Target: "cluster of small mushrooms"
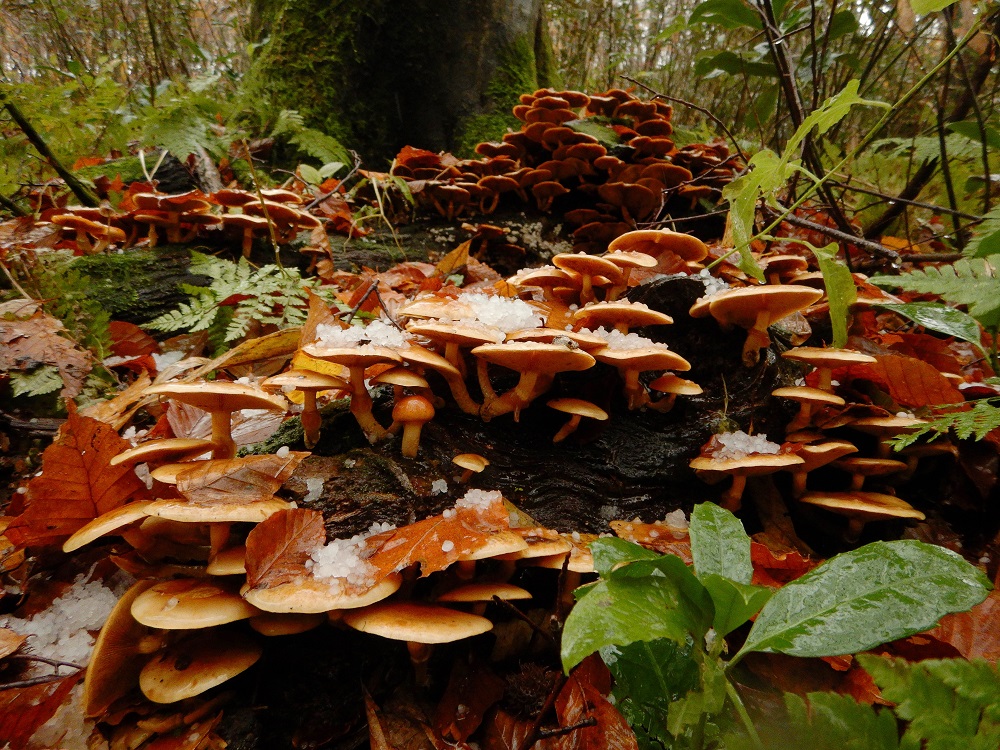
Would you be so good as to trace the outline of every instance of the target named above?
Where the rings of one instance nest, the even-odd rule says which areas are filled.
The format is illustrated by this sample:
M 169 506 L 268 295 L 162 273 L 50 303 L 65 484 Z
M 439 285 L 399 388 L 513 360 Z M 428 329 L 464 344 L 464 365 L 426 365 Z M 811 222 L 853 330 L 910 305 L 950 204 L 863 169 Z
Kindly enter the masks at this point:
M 533 204 L 541 211 L 551 211 L 554 207 L 572 208 L 561 215 L 573 230 L 575 252 L 600 252 L 617 237 L 657 215 L 665 205 L 673 213 L 691 211 L 701 198 L 717 203 L 723 186 L 731 181 L 741 166 L 723 143 L 699 144 L 677 149 L 672 139 L 671 107 L 660 100 L 644 101 L 619 88 L 599 94 L 542 89 L 522 96 L 512 112 L 523 124 L 519 131 L 505 134 L 500 142 L 483 142 L 475 148 L 482 159 L 463 159 L 407 148 L 396 159 L 391 174 L 405 179 L 418 205 L 449 220 L 472 213 L 490 214 L 505 201 L 515 205 Z

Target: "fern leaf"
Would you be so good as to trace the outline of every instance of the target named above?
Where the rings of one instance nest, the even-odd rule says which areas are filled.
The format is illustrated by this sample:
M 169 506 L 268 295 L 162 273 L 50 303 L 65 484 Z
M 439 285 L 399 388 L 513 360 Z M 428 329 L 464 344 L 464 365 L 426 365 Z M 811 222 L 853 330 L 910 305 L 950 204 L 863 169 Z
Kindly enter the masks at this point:
M 949 266 L 921 269 L 894 276 L 873 276 L 871 282 L 880 286 L 900 288 L 904 290 L 938 295 L 947 302 L 956 305 L 966 305 L 970 314 L 989 330 L 995 329 L 1000 323 L 1000 280 L 997 276 L 997 269 L 1000 264 L 1000 255 L 992 255 L 985 258 L 964 258 Z
M 987 400 L 975 401 L 971 409 L 963 411 L 949 412 L 928 420 L 915 431 L 895 437 L 890 442 L 894 449 L 899 451 L 925 437 L 933 435 L 932 439 L 952 432 L 961 440 L 971 439 L 982 440 L 989 432 L 1000 427 L 1000 407 L 991 405 Z
M 1000 252 L 1000 205 L 985 215 L 984 219 L 978 227 L 964 250 L 965 254 L 971 257 L 983 257 Z
M 64 382 L 57 367 L 52 365 L 42 365 L 28 372 L 11 371 L 9 375 L 12 394 L 16 397 L 24 395 L 30 397 L 48 394 L 63 388 Z

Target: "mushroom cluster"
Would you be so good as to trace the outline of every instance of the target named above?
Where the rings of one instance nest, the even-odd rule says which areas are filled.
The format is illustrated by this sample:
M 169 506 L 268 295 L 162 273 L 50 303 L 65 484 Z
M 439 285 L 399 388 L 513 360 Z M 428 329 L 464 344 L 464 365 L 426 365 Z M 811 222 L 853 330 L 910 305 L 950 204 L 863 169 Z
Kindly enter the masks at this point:
M 619 88 L 588 96 L 582 92 L 542 89 L 522 96 L 512 112 L 523 124 L 519 131 L 507 133 L 500 142 L 481 142 L 475 149 L 482 159 L 462 159 L 407 147 L 396 157 L 391 174 L 406 180 L 420 208 L 438 213 L 449 221 L 464 215 L 493 213 L 501 204 L 532 205 L 544 213 L 562 208 L 568 225 L 573 228 L 574 250 L 582 252 L 601 251 L 612 240 L 635 227 L 637 222 L 650 221 L 664 210 L 672 214 L 690 213 L 701 200 L 718 201 L 723 186 L 732 180 L 740 166 L 723 143 L 693 145 L 678 149 L 672 140 L 671 107 L 660 100 L 644 101 Z

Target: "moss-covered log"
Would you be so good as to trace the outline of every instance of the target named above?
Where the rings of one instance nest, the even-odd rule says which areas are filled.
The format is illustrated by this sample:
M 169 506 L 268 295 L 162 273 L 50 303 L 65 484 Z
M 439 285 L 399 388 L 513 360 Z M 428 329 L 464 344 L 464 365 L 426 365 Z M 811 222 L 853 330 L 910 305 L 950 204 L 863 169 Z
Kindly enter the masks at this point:
M 338 138 L 346 146 L 357 149 L 372 167 L 383 167 L 404 144 L 437 150 L 468 151 L 479 139 L 499 137 L 508 125 L 518 126 L 509 111 L 520 93 L 552 83 L 552 60 L 541 0 L 410 0 L 406 3 L 372 0 L 255 0 L 255 16 L 264 45 L 243 85 L 247 108 L 272 119 L 282 109 L 298 110 L 308 125 Z

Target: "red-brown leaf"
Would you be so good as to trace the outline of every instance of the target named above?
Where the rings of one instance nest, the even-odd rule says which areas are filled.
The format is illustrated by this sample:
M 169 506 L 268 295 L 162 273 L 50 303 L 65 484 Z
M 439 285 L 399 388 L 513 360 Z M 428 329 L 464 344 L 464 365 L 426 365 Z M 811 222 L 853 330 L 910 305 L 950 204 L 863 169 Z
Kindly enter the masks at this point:
M 122 357 L 137 357 L 159 352 L 160 348 L 158 342 L 133 323 L 122 321 L 111 321 L 108 326 L 108 331 L 112 341 L 111 349 L 113 354 Z
M 256 526 L 249 534 L 246 541 L 246 578 L 250 588 L 264 587 L 269 588 L 309 575 L 305 564 L 312 553 L 324 545 L 326 538 L 322 514 L 317 511 L 302 509 L 290 509 L 277 512 Z
M 145 488 L 130 466 L 109 466 L 110 460 L 131 446 L 110 426 L 97 420 L 71 412 L 53 443 L 42 454 L 42 474 L 28 482 L 25 512 L 14 520 L 6 532 L 7 537 L 18 547 L 59 542 L 96 517 L 122 505 Z
M 0 737 L 7 743 L 10 750 L 22 750 L 36 731 L 51 718 L 67 698 L 68 694 L 84 674 L 82 670 L 60 680 L 24 688 L 14 688 L 0 691 Z
M 579 728 L 553 739 L 541 742 L 539 746 L 545 750 L 638 750 L 638 741 L 625 719 L 588 678 L 587 669 L 574 669 L 556 700 L 556 714 L 560 726 L 565 727 L 575 725 L 593 717 L 596 721 L 596 725 Z
M 41 365 L 49 365 L 57 368 L 64 385 L 61 394 L 64 398 L 72 398 L 80 393 L 85 379 L 91 368 L 91 357 L 61 335 L 66 330 L 59 320 L 41 311 L 37 303 L 23 300 L 15 300 L 0 304 L 0 373 L 11 371 L 29 371 Z
M 897 404 L 910 408 L 942 404 L 965 403 L 962 394 L 933 366 L 919 359 L 900 355 L 876 355 L 878 361 L 873 364 L 856 365 L 834 372 L 834 379 L 853 378 L 871 381 L 887 392 Z
M 178 474 L 176 488 L 181 494 L 193 503 L 203 505 L 250 502 L 272 498 L 274 494 L 291 475 L 300 462 L 310 454 L 306 452 L 289 452 L 284 458 L 273 454 L 247 456 L 240 458 L 211 460 L 200 462 Z
M 130 386 L 116 396 L 108 400 L 97 402 L 79 411 L 79 415 L 93 418 L 112 426 L 115 430 L 119 430 L 127 424 L 140 405 L 140 401 L 144 398 L 143 392 L 152 382 L 147 372 L 142 372 Z
M 435 715 L 435 729 L 448 742 L 464 742 L 481 725 L 485 713 L 504 696 L 505 682 L 480 660 L 476 660 L 470 663 L 465 660 L 455 660 L 447 688 L 438 705 Z
M 393 530 L 374 535 L 365 541 L 369 554 L 368 562 L 378 570 L 376 580 L 416 563 L 420 564 L 422 577 L 444 569 L 458 560 L 459 556 L 479 549 L 487 543 L 492 533 L 509 528 L 509 515 L 501 500 L 496 500 L 486 511 L 480 512 L 467 508 L 457 508 L 455 514 L 449 518 L 439 515 Z M 447 552 L 441 547 L 447 542 L 453 543 Z
M 937 640 L 950 644 L 966 659 L 984 659 L 994 662 L 1000 660 L 1000 591 L 994 589 L 985 600 L 966 612 L 946 615 L 935 628 L 925 633 Z

